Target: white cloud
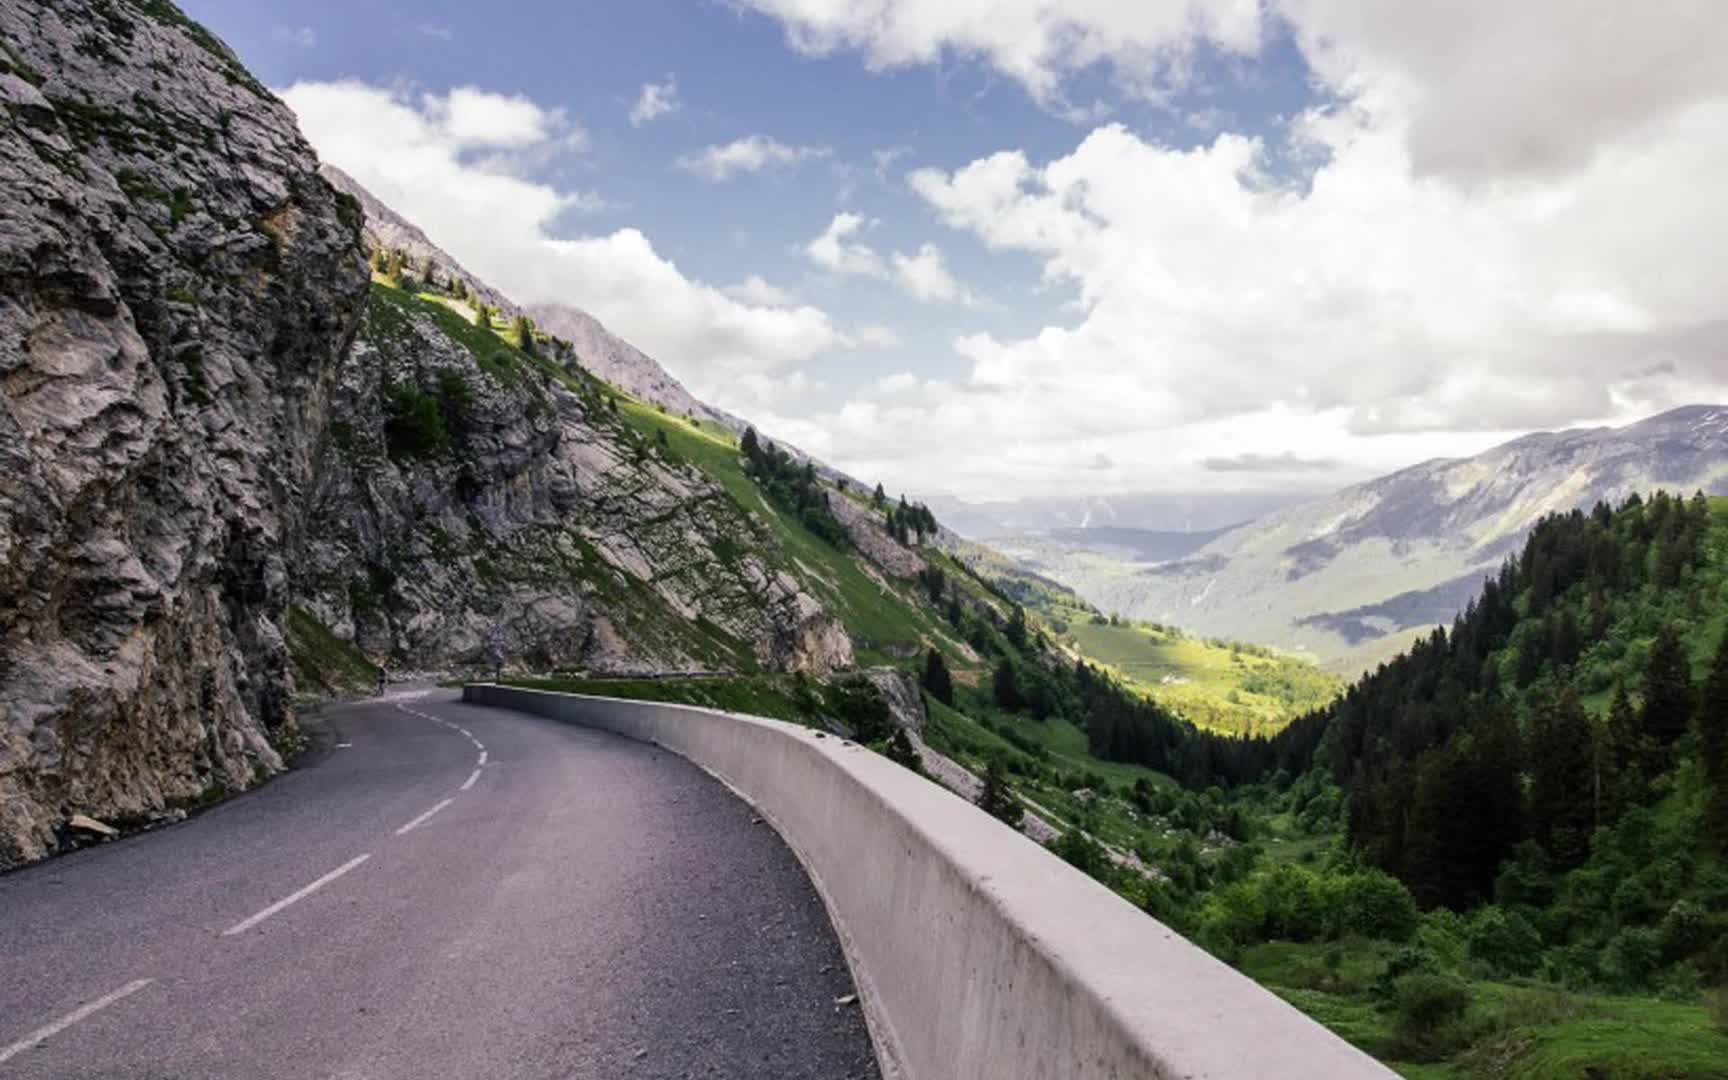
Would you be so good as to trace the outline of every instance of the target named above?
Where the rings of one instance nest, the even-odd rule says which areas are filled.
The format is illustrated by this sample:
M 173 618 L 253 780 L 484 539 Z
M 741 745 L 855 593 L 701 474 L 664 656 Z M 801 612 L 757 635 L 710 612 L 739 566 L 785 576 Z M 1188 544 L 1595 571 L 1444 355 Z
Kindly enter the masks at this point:
M 459 147 L 491 147 L 505 149 L 519 149 L 547 144 L 558 133 L 568 139 L 574 134 L 577 148 L 583 139 L 580 129 L 572 126 L 561 109 L 544 109 L 527 97 L 502 95 L 470 86 L 453 88 L 447 95 L 423 94 L 420 100 L 421 111 L 439 128 L 442 135 Z
M 737 0 L 783 23 L 789 44 L 807 54 L 858 51 L 873 70 L 937 63 L 954 56 L 974 59 L 1021 83 L 1036 100 L 1072 113 L 1062 93 L 1069 76 L 1094 64 L 1107 64 L 1126 90 L 1159 100 L 1190 82 L 1192 54 L 1203 44 L 1233 56 L 1253 56 L 1278 23 L 1291 29 L 1306 59 L 1329 90 L 1376 107 L 1395 101 L 1408 115 L 1414 171 L 1471 180 L 1580 168 L 1604 145 L 1655 132 L 1695 103 L 1728 97 L 1728 63 L 1722 62 L 1721 43 L 1728 38 L 1728 5 L 1700 0 L 1665 0 L 1640 6 L 1621 0 L 1455 0 L 1265 0 L 883 0 L 846 4 L 827 0 Z M 1192 120 L 1205 129 L 1215 118 L 1203 109 Z
M 447 25 L 428 23 L 421 23 L 416 28 L 419 33 L 425 36 L 437 38 L 444 41 L 452 41 L 455 35 L 452 27 Z
M 765 307 L 794 307 L 797 302 L 794 296 L 786 290 L 772 284 L 758 275 L 750 275 L 744 281 L 724 288 L 726 294 L 745 303 Z
M 988 156 L 953 171 L 919 170 L 911 186 L 948 226 L 970 233 L 992 250 L 1036 258 L 1048 283 L 1076 294 L 1075 317 L 1023 336 L 973 334 L 954 341 L 966 375 L 918 383 L 916 396 L 898 379 L 784 433 L 849 470 L 918 487 L 980 495 L 1063 490 L 1101 453 L 1113 466 L 1087 473 L 1100 490 L 1345 483 L 1431 455 L 1471 453 L 1527 429 L 1630 418 L 1689 401 L 1728 400 L 1727 219 L 1717 189 L 1728 168 L 1728 101 L 1696 104 L 1654 131 L 1600 147 L 1579 170 L 1483 187 L 1422 173 L 1414 161 L 1409 117 L 1394 103 L 1309 112 L 1294 125 L 1299 150 L 1322 161 L 1307 187 L 1284 186 L 1269 176 L 1261 143 L 1232 133 L 1190 151 L 1172 150 L 1115 125 L 1091 132 L 1070 154 L 1040 163 L 1015 150 Z M 837 231 L 853 262 L 868 266 L 849 220 Z M 1337 472 L 1290 473 L 1293 459 L 1338 462 Z M 1260 466 L 1219 472 L 1221 460 Z M 975 432 L 1005 433 L 981 444 Z
M 858 214 L 843 211 L 834 215 L 825 230 L 806 245 L 805 254 L 817 266 L 840 275 L 869 277 L 893 282 L 906 295 L 924 303 L 958 303 L 973 307 L 982 306 L 982 302 L 968 289 L 957 281 L 948 269 L 941 251 L 934 244 L 924 243 L 915 253 L 891 252 L 885 256 L 854 238 L 871 224 Z
M 896 282 L 906 294 L 919 301 L 929 303 L 958 303 L 970 307 L 982 306 L 981 302 L 966 288 L 957 281 L 947 267 L 942 253 L 934 244 L 925 243 L 912 255 L 894 251 L 889 258 Z
M 314 48 L 317 43 L 317 36 L 314 28 L 307 26 L 296 26 L 276 25 L 271 28 L 271 38 L 279 43 L 299 48 Z
M 1230 53 L 1250 54 L 1258 49 L 1263 28 L 1259 0 L 963 0 L 872 0 L 868 3 L 838 3 L 833 0 L 738 0 L 742 5 L 781 20 L 791 47 L 808 54 L 825 55 L 844 50 L 861 51 L 872 70 L 936 63 L 951 55 L 978 59 L 1020 82 L 1039 102 L 1061 104 L 1063 78 L 1072 71 L 1102 62 L 1113 66 L 1118 81 L 1151 95 L 1163 84 L 1183 81 L 1195 44 L 1202 40 Z
M 664 83 L 645 83 L 629 113 L 629 121 L 633 127 L 640 127 L 660 117 L 679 111 L 682 107 L 675 78 L 669 76 Z
M 822 147 L 788 145 L 766 135 L 754 134 L 726 144 L 710 145 L 699 152 L 680 157 L 679 166 L 712 182 L 723 182 L 740 173 L 754 173 L 769 169 L 789 166 L 829 156 L 830 150 Z
M 835 215 L 824 232 L 806 245 L 805 254 L 818 266 L 838 274 L 884 278 L 888 276 L 887 265 L 880 255 L 868 246 L 850 240 L 867 225 L 863 216 L 849 212 L 840 212 Z
M 520 99 L 481 100 L 471 95 L 408 97 L 358 82 L 296 84 L 281 92 L 322 157 L 342 168 L 484 278 L 520 302 L 555 301 L 577 304 L 659 360 L 698 392 L 724 406 L 740 374 L 778 371 L 845 344 L 825 312 L 807 305 L 785 306 L 746 302 L 686 275 L 637 229 L 623 228 L 606 235 L 557 238 L 550 228 L 560 216 L 581 205 L 584 196 L 521 175 L 491 170 L 473 156 L 500 144 L 531 152 L 533 131 L 545 142 L 564 138 L 556 113 Z

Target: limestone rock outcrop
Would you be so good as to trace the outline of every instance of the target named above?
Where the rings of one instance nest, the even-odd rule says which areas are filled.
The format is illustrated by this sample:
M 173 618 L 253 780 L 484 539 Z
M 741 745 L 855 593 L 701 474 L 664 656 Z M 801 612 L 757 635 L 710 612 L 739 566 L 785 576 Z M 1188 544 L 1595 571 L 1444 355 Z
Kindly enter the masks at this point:
M 0 6 L 0 516 L 0 868 L 45 853 L 74 812 L 117 823 L 157 814 L 210 790 L 235 790 L 277 770 L 296 733 L 281 621 L 303 532 L 302 507 L 341 361 L 360 318 L 366 280 L 358 206 L 325 183 L 290 111 L 247 73 L 227 48 L 165 1 L 12 0 Z

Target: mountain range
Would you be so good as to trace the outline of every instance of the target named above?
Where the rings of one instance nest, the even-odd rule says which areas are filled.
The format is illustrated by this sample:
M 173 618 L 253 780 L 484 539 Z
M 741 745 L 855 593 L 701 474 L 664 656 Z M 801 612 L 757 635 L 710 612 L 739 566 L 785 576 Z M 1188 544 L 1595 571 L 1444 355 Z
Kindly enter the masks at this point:
M 1357 669 L 1394 654 L 1418 633 L 1450 619 L 1480 590 L 1482 579 L 1516 551 L 1541 517 L 1660 489 L 1728 493 L 1728 407 L 1692 405 L 1625 426 L 1530 434 L 1471 458 L 1432 460 L 1327 496 L 1280 509 L 1182 552 L 1134 550 L 1133 537 L 1069 530 L 996 541 L 998 547 L 1071 587 L 1101 608 L 1213 635 L 1311 653 L 1342 669 Z

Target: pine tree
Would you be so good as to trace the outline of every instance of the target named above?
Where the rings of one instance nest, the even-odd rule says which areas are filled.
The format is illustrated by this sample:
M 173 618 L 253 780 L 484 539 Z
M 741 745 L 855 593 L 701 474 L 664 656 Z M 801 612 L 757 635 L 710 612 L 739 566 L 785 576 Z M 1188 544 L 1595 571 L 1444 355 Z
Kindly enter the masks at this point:
M 1532 833 L 1558 866 L 1568 868 L 1580 864 L 1588 853 L 1589 839 L 1595 815 L 1591 794 L 1595 770 L 1593 730 L 1575 691 L 1568 687 L 1555 692 L 1542 694 L 1532 716 L 1529 760 L 1531 772 L 1529 796 Z
M 490 316 L 488 306 L 483 303 L 476 303 L 474 306 L 474 323 L 476 328 L 485 329 L 490 329 Z
M 927 653 L 923 682 L 924 689 L 934 698 L 945 705 L 951 706 L 955 703 L 951 675 L 939 650 L 932 648 Z
M 1694 709 L 1694 693 L 1690 672 L 1690 663 L 1682 640 L 1672 625 L 1665 625 L 1653 645 L 1649 657 L 1644 690 L 1642 720 L 1644 732 L 1663 753 L 1688 728 Z
M 872 499 L 872 505 L 879 510 L 883 508 L 887 498 L 885 491 L 881 483 L 877 484 Z
M 760 447 L 758 437 L 753 426 L 749 426 L 743 435 L 740 444 L 740 452 L 745 459 L 753 465 L 757 460 L 760 454 Z
M 518 347 L 524 352 L 533 356 L 535 349 L 533 323 L 525 314 L 518 314 L 513 321 L 512 328 L 512 334 L 516 338 Z
M 1003 709 L 1011 712 L 1018 711 L 1023 707 L 1024 701 L 1020 692 L 1017 675 L 1013 662 L 1005 657 L 998 663 L 993 675 L 993 696 L 996 704 Z
M 1617 688 L 1608 716 L 1599 735 L 1595 787 L 1598 826 L 1611 825 L 1628 808 L 1643 801 L 1646 794 L 1647 779 L 1644 770 L 1647 757 L 1638 717 L 1625 687 L 1622 683 Z
M 987 765 L 983 778 L 983 786 L 977 802 L 978 807 L 994 817 L 1018 829 L 1022 816 L 1022 810 L 1009 788 L 997 762 L 992 759 Z
M 1728 634 L 1725 635 L 1718 649 L 1695 716 L 1699 753 L 1707 786 L 1703 834 L 1707 847 L 1719 854 L 1728 854 Z

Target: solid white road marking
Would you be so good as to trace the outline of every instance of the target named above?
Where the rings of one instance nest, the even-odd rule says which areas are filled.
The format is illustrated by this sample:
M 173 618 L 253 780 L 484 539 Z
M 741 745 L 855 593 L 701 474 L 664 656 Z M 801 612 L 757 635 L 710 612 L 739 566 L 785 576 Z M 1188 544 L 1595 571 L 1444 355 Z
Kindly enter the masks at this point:
M 0 1065 L 32 1048 L 96 1013 L 150 985 L 154 979 L 136 980 L 105 996 L 89 1003 L 46 1025 L 0 1050 Z
M 481 770 L 477 768 L 472 773 L 462 785 L 459 790 L 466 791 L 470 789 L 476 782 L 481 774 Z
M 403 826 L 396 830 L 396 835 L 403 835 L 419 826 L 450 804 L 453 800 L 448 798 L 443 800 L 425 812 Z
M 368 853 L 357 857 L 299 890 L 272 904 L 250 917 L 224 931 L 221 936 L 232 936 L 242 933 L 309 895 L 366 862 L 372 856 Z
M 488 758 L 488 754 L 485 750 L 481 750 L 478 759 L 478 764 L 483 767 L 486 763 Z

